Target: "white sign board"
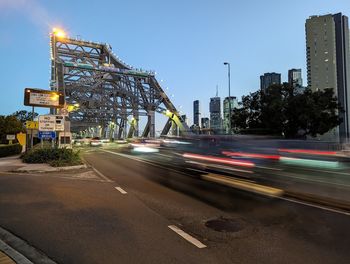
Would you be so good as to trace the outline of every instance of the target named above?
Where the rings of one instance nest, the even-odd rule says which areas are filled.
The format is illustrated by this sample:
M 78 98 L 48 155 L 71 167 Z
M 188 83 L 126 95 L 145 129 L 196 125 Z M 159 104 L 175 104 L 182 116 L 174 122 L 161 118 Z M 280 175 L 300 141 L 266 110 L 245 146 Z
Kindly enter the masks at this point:
M 60 115 L 56 115 L 58 116 L 54 116 L 56 117 L 55 126 L 55 131 L 64 131 L 65 122 L 64 121 L 64 117 Z
M 46 93 L 41 93 L 33 92 L 33 90 L 30 94 L 29 101 L 30 104 L 37 105 L 44 105 L 59 106 L 59 96 L 54 94 Z
M 15 138 L 15 135 L 6 135 L 6 139 L 9 140 L 15 140 L 16 136 Z
M 41 115 L 38 120 L 39 124 L 39 131 L 55 131 L 56 120 L 56 116 L 54 115 Z

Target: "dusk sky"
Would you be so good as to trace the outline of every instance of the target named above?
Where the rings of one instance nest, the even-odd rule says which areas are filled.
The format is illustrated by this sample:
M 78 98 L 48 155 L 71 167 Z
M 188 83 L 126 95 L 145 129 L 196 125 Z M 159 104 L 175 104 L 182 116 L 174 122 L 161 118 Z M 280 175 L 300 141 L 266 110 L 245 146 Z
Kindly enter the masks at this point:
M 282 74 L 282 80 L 286 81 L 288 68 L 302 68 L 304 84 L 306 85 L 305 33 L 304 25 L 308 16 L 341 12 L 350 17 L 350 0 L 296 0 L 292 1 L 276 0 L 248 0 L 244 1 L 222 0 L 165 1 L 157 0 L 137 1 L 100 1 L 78 0 L 74 1 L 0 0 L 0 49 L 2 61 L 0 65 L 1 81 L 0 114 L 9 114 L 20 109 L 31 109 L 23 106 L 23 91 L 25 87 L 49 89 L 49 33 L 52 27 L 63 27 L 71 38 L 79 35 L 82 39 L 109 43 L 117 55 L 129 64 L 137 68 L 157 71 L 157 80 L 163 80 L 162 85 L 169 88 L 167 93 L 177 107 L 190 118 L 192 124 L 192 102 L 196 99 L 201 100 L 203 116 L 208 116 L 209 98 L 215 95 L 216 84 L 219 88 L 219 97 L 228 96 L 227 69 L 223 64 L 224 60 L 231 63 L 231 95 L 240 97 L 259 88 L 259 77 L 262 73 L 274 71 Z M 47 109 L 42 109 L 38 112 L 45 113 Z

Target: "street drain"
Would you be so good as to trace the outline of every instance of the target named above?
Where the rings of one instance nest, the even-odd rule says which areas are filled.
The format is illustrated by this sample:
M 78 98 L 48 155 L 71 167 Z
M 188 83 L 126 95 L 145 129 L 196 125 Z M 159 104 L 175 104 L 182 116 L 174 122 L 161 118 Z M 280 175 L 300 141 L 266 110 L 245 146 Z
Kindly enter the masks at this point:
M 205 226 L 216 231 L 221 232 L 237 232 L 241 230 L 243 228 L 241 223 L 237 220 L 220 217 L 219 219 L 208 220 L 205 224 Z

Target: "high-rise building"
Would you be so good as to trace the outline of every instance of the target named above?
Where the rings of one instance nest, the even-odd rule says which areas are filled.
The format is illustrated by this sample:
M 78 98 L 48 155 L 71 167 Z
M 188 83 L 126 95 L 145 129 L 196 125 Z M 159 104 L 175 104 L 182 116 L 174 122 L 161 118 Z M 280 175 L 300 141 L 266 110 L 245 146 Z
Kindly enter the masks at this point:
M 260 78 L 260 86 L 261 90 L 265 90 L 266 89 L 270 86 L 274 84 L 281 84 L 281 75 L 282 74 L 273 72 L 271 73 L 264 73 L 264 75 L 261 75 Z
M 229 113 L 231 109 L 231 114 L 233 110 L 234 109 L 238 107 L 238 101 L 236 97 L 232 96 L 230 97 L 226 97 L 223 102 L 223 128 L 226 134 L 230 134 L 232 131 L 232 126 L 230 132 L 230 117 Z
M 321 16 L 312 16 L 306 20 L 306 39 L 307 67 L 308 85 L 313 91 L 322 90 L 328 88 L 333 88 L 340 104 L 345 112 L 340 112 L 339 114 L 343 121 L 337 129 L 327 134 L 332 137 L 326 139 L 347 142 L 349 139 L 349 124 L 350 94 L 349 87 L 350 89 L 350 55 L 348 18 L 340 13 L 334 15 L 330 14 Z
M 209 104 L 210 112 L 210 128 L 214 130 L 216 132 L 220 132 L 220 131 L 222 128 L 221 108 L 221 101 L 220 97 L 216 96 L 217 97 L 210 98 L 210 106 Z
M 304 92 L 305 91 L 305 87 L 303 85 L 302 74 L 302 70 L 300 69 L 292 69 L 288 70 L 288 83 L 294 87 L 294 90 L 295 94 L 300 94 Z
M 200 102 L 199 100 L 195 100 L 193 103 L 193 124 L 198 127 L 200 126 L 201 111 L 200 110 Z
M 189 125 L 188 122 L 188 120 L 187 115 L 181 115 L 182 120 L 188 125 Z
M 201 128 L 204 129 L 209 129 L 210 127 L 210 122 L 209 118 L 205 117 L 204 117 L 202 118 L 201 119 Z
M 288 82 L 289 84 L 294 86 L 295 87 L 301 87 L 303 86 L 302 75 L 302 70 L 300 69 L 291 69 L 289 70 L 288 71 Z

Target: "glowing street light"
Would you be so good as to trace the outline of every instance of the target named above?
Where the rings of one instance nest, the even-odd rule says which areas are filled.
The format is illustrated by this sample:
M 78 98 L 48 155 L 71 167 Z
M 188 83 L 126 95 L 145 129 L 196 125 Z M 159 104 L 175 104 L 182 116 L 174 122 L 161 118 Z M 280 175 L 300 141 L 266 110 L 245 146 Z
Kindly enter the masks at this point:
M 55 36 L 59 38 L 64 38 L 66 37 L 66 33 L 61 29 L 57 28 L 53 28 L 53 31 L 52 31 Z

